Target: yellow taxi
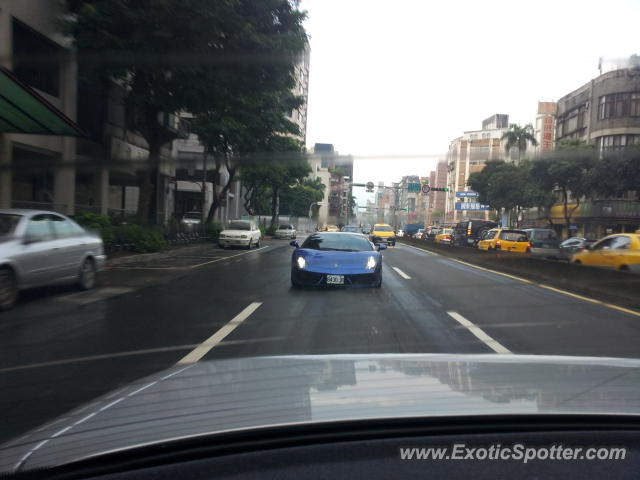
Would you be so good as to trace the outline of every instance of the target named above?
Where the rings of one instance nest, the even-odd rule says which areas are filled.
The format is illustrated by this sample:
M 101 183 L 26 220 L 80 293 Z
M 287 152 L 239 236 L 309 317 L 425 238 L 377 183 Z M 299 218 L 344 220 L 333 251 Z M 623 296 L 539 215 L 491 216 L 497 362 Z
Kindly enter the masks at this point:
M 444 228 L 439 231 L 436 235 L 434 240 L 436 244 L 437 243 L 450 244 L 452 243 L 452 239 L 453 229 L 448 228 Z
M 640 273 L 640 231 L 636 233 L 620 234 L 610 235 L 589 246 L 588 248 L 573 255 L 571 261 L 577 264 L 591 265 L 616 269 L 616 270 L 629 271 Z
M 381 244 L 385 244 L 395 246 L 396 240 L 395 232 L 391 226 L 383 223 L 379 223 L 374 225 L 370 235 L 370 241 L 376 245 Z
M 487 251 L 498 250 L 504 251 L 525 253 L 530 251 L 531 245 L 525 231 L 521 230 L 511 229 L 496 228 L 488 231 L 485 237 L 479 241 L 477 245 L 478 249 Z
M 340 231 L 338 227 L 334 225 L 328 225 L 325 227 L 325 231 L 330 232 L 338 232 Z

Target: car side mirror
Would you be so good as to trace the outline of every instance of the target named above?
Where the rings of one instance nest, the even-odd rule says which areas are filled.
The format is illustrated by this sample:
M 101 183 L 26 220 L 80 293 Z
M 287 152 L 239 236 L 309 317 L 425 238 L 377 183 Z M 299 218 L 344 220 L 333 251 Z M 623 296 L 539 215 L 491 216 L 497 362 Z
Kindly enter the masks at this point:
M 387 249 L 387 245 L 381 244 L 380 243 L 377 247 L 378 252 L 379 251 Z
M 298 242 L 294 240 L 289 243 L 290 246 L 297 248 L 299 248 L 299 246 Z

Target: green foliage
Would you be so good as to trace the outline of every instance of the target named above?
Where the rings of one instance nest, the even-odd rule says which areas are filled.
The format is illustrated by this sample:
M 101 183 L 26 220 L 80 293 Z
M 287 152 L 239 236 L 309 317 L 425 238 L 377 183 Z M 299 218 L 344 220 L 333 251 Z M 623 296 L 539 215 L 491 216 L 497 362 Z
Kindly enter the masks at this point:
M 266 230 L 265 226 L 261 223 L 260 222 L 259 227 L 260 231 L 262 236 L 264 237 L 266 234 Z
M 312 179 L 306 179 L 291 187 L 285 188 L 280 196 L 280 214 L 285 215 L 289 215 L 299 217 L 305 217 L 309 215 L 309 210 L 311 205 L 324 199 L 324 186 L 320 179 L 310 180 Z M 311 211 L 313 215 L 313 210 L 317 210 L 317 207 Z
M 274 235 L 276 230 L 277 230 L 277 225 L 273 224 L 271 224 L 266 230 L 266 235 L 271 236 L 273 236 Z
M 122 245 L 129 245 L 131 250 L 135 252 L 142 253 L 157 252 L 166 245 L 165 237 L 158 231 L 148 227 L 143 227 L 139 225 L 121 225 L 114 228 L 115 242 Z
M 224 229 L 222 224 L 218 222 L 213 222 L 211 223 L 206 223 L 204 227 L 204 233 L 206 237 L 210 240 L 218 240 L 220 232 Z
M 505 151 L 508 152 L 514 147 L 518 147 L 518 158 L 520 158 L 521 154 L 526 152 L 528 142 L 535 147 L 538 143 L 534 135 L 534 130 L 532 125 L 528 124 L 522 127 L 516 124 L 511 124 L 508 131 L 503 134 L 502 140 L 506 140 L 505 147 Z
M 99 233 L 104 243 L 111 243 L 113 239 L 112 223 L 110 217 L 106 215 L 103 215 L 90 212 L 81 212 L 73 218 L 80 225 L 89 230 Z

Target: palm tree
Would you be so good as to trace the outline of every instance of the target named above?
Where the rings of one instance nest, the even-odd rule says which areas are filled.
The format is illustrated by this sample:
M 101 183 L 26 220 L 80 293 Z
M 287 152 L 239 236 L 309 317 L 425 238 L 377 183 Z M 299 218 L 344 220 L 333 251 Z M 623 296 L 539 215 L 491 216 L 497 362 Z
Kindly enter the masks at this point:
M 505 150 L 508 154 L 513 147 L 518 147 L 518 164 L 520 161 L 522 152 L 526 152 L 528 142 L 537 147 L 538 143 L 533 133 L 534 131 L 532 124 L 528 124 L 523 127 L 516 124 L 510 124 L 508 131 L 504 133 L 501 139 L 506 141 Z

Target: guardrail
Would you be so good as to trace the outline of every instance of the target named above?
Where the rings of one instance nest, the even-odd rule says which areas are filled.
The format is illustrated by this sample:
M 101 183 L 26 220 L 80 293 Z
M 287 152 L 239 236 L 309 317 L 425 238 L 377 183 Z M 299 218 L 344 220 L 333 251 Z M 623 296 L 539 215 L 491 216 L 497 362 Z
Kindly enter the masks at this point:
M 397 242 L 418 247 L 475 265 L 509 274 L 569 291 L 640 311 L 640 275 L 630 273 L 573 264 L 567 262 L 542 259 L 525 254 L 502 252 L 488 252 L 468 247 L 451 246 L 424 240 L 401 238 Z

